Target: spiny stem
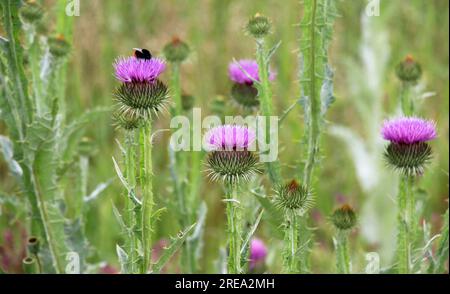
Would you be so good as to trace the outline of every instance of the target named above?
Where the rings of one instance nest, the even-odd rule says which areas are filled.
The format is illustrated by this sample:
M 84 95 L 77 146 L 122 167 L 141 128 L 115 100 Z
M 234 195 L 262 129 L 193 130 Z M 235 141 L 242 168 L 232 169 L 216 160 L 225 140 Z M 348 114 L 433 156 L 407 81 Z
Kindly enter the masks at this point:
M 129 231 L 128 232 L 127 246 L 130 263 L 129 272 L 134 273 L 136 272 L 135 265 L 137 260 L 136 253 L 138 252 L 136 236 L 135 237 L 134 229 L 136 225 L 135 206 L 132 199 L 135 196 L 131 193 L 135 193 L 136 187 L 136 169 L 135 165 L 136 159 L 135 142 L 135 134 L 134 130 L 126 131 L 126 152 L 125 157 L 126 169 L 126 175 L 130 190 L 127 193 L 125 209 L 125 217 Z
M 400 181 L 400 187 L 398 197 L 398 229 L 397 252 L 397 268 L 399 273 L 404 274 L 410 273 L 411 267 L 410 263 L 411 261 L 412 240 L 411 227 L 413 225 L 411 221 L 413 217 L 411 209 L 411 206 L 414 201 L 412 193 L 412 189 L 413 179 L 408 176 L 403 176 Z
M 411 116 L 413 115 L 415 111 L 415 107 L 414 100 L 411 94 L 411 84 L 407 82 L 403 82 L 402 84 L 400 96 L 400 102 L 402 111 L 405 116 Z
M 227 189 L 227 196 L 226 203 L 227 213 L 228 235 L 228 244 L 229 248 L 228 263 L 228 274 L 236 274 L 241 273 L 241 257 L 240 252 L 241 242 L 240 211 L 239 202 L 237 192 L 237 187 L 233 185 L 229 185 Z
M 287 273 L 298 273 L 297 251 L 298 245 L 297 232 L 299 228 L 296 221 L 297 217 L 293 212 L 286 212 L 286 219 L 285 224 L 287 227 L 285 230 L 285 237 L 284 244 L 285 242 L 284 270 Z
M 340 274 L 350 274 L 350 262 L 348 244 L 348 232 L 342 230 L 338 230 L 336 238 L 336 245 L 335 243 L 336 249 L 336 260 L 337 272 Z
M 142 263 L 141 273 L 146 273 L 149 269 L 150 271 L 152 250 L 152 230 L 153 222 L 152 217 L 154 202 L 153 197 L 152 176 L 153 178 L 152 163 L 152 153 L 151 132 L 151 122 L 149 119 L 140 130 L 140 142 L 141 172 L 140 176 L 142 193 L 142 216 L 141 214 L 142 230 L 143 264 Z
M 258 97 L 260 101 L 261 108 L 261 112 L 266 119 L 273 115 L 272 95 L 272 91 L 270 86 L 269 75 L 269 60 L 267 60 L 267 50 L 266 45 L 264 39 L 256 39 L 256 55 L 258 66 L 258 72 L 260 80 L 260 85 L 258 93 Z M 277 161 L 269 162 L 267 164 L 269 177 L 274 184 L 280 183 L 281 179 L 281 175 L 280 171 L 279 162 Z M 266 120 L 266 139 L 269 143 L 273 134 L 270 133 L 270 125 Z
M 316 90 L 316 58 L 315 54 L 316 42 L 316 18 L 317 0 L 312 0 L 312 6 L 311 23 L 309 28 L 310 32 L 310 44 L 309 51 L 310 61 L 308 73 L 310 93 L 309 100 L 310 104 L 309 109 L 310 111 L 308 125 L 308 153 L 304 171 L 303 179 L 304 183 L 307 187 L 311 187 L 313 169 L 314 167 L 318 150 L 318 146 L 320 131 L 320 96 L 317 95 Z

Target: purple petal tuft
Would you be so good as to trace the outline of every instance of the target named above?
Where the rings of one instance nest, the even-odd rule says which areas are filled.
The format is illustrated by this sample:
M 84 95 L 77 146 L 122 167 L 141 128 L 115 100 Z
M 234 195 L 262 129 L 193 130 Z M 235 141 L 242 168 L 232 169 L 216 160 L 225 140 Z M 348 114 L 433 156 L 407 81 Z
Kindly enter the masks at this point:
M 157 79 L 160 74 L 165 70 L 165 62 L 162 60 L 157 58 L 145 59 L 139 59 L 135 57 L 129 57 L 123 58 L 123 57 L 116 60 L 114 64 L 116 78 L 122 82 L 126 83 L 133 82 L 152 82 Z
M 212 150 L 242 150 L 246 149 L 254 142 L 255 138 L 255 132 L 252 130 L 242 126 L 234 125 L 225 125 L 216 127 L 208 131 L 206 135 L 207 142 Z
M 437 136 L 435 123 L 432 121 L 414 117 L 403 117 L 395 119 L 388 120 L 384 122 L 381 133 L 384 139 L 388 140 L 395 143 L 409 144 L 413 144 L 419 142 L 425 142 L 433 139 Z
M 229 71 L 229 76 L 231 80 L 237 83 L 242 84 L 253 84 L 253 80 L 259 81 L 260 80 L 259 76 L 258 65 L 255 60 L 250 60 L 245 59 L 230 63 L 228 71 Z M 273 80 L 275 77 L 275 73 L 271 72 L 269 74 L 269 80 Z

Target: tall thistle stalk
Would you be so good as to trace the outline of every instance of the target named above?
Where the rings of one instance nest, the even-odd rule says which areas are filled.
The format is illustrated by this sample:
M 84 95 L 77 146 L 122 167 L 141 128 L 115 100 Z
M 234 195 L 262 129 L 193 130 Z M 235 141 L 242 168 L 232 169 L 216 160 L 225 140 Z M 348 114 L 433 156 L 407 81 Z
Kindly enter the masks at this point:
M 258 66 L 258 72 L 259 80 L 253 80 L 255 86 L 258 91 L 258 96 L 261 114 L 267 118 L 276 114 L 273 112 L 272 92 L 269 79 L 269 67 L 271 58 L 280 44 L 280 43 L 277 44 L 269 50 L 267 44 L 267 37 L 271 29 L 271 24 L 268 18 L 258 13 L 247 22 L 246 29 L 247 33 L 254 37 L 256 42 L 256 59 Z M 281 175 L 280 166 L 278 160 L 266 163 L 269 177 L 272 183 L 277 184 L 281 183 Z M 270 124 L 266 122 L 266 140 L 270 143 L 271 137 L 275 135 L 270 133 Z
M 171 165 L 171 174 L 174 182 L 176 199 L 176 213 L 180 227 L 185 227 L 192 223 L 196 218 L 197 201 L 194 198 L 198 195 L 192 195 L 189 190 L 188 181 L 190 174 L 188 170 L 188 159 L 187 155 L 197 153 L 196 151 L 186 152 L 187 151 L 176 152 L 170 149 Z M 171 65 L 171 81 L 170 86 L 173 99 L 175 103 L 171 110 L 172 118 L 183 114 L 183 105 L 181 84 L 180 77 L 180 69 L 181 63 L 187 59 L 190 52 L 188 45 L 176 37 L 165 46 L 163 51 L 164 55 Z M 196 273 L 196 243 L 193 238 L 188 238 L 183 247 L 181 254 L 181 267 L 183 273 Z M 196 160 L 195 155 L 192 160 Z
M 333 25 L 336 13 L 333 1 L 329 0 L 307 0 L 303 2 L 304 8 L 304 13 L 303 18 L 300 24 L 301 31 L 300 46 L 300 75 L 301 97 L 301 104 L 304 110 L 305 126 L 305 131 L 304 144 L 306 144 L 304 158 L 305 161 L 302 176 L 303 184 L 311 191 L 314 182 L 313 179 L 315 168 L 319 161 L 320 149 L 320 138 L 324 122 L 324 116 L 329 107 L 334 100 L 332 82 L 333 73 L 331 67 L 328 63 L 328 47 L 332 37 Z M 303 236 L 295 236 L 299 240 L 296 252 L 301 265 L 298 269 L 302 272 L 308 271 L 307 251 L 308 251 L 305 238 L 307 234 Z M 306 219 L 298 218 L 297 223 L 303 222 L 306 225 Z M 306 227 L 302 230 L 297 230 L 297 234 L 301 231 L 307 231 Z
M 418 221 L 415 204 L 415 199 L 413 191 L 416 178 L 423 175 L 425 167 L 432 157 L 432 151 L 427 141 L 434 139 L 436 136 L 436 131 L 434 122 L 412 117 L 402 117 L 385 122 L 382 128 L 382 135 L 384 139 L 390 141 L 386 148 L 384 156 L 390 166 L 401 173 L 401 178 L 397 201 L 398 209 L 397 261 L 397 269 L 399 274 L 411 273 L 413 258 L 415 236 L 417 231 Z
M 152 236 L 155 225 L 154 199 L 152 182 L 153 178 L 152 157 L 152 117 L 164 107 L 168 97 L 168 88 L 156 78 L 165 70 L 165 64 L 162 59 L 155 58 L 145 49 L 135 50 L 135 57 L 119 58 L 114 64 L 116 78 L 123 83 L 116 91 L 115 96 L 118 103 L 114 118 L 117 125 L 127 131 L 126 138 L 125 162 L 126 168 L 126 179 L 115 162 L 116 170 L 127 191 L 127 196 L 125 200 L 125 222 L 117 212 L 123 230 L 126 232 L 125 250 L 118 245 L 118 252 L 123 271 L 131 273 L 146 273 L 152 270 Z M 135 196 L 136 188 L 136 171 L 134 163 L 136 159 L 136 147 L 139 151 L 139 180 L 141 195 L 140 200 Z M 134 142 L 136 138 L 134 130 L 138 130 L 138 145 Z
M 206 140 L 210 146 L 210 151 L 207 156 L 206 161 L 208 168 L 209 177 L 214 181 L 221 181 L 225 189 L 225 195 L 227 223 L 227 240 L 229 249 L 227 261 L 229 274 L 237 274 L 242 273 L 247 263 L 242 259 L 247 257 L 246 252 L 242 247 L 242 242 L 243 236 L 242 231 L 243 227 L 242 220 L 242 204 L 239 196 L 241 183 L 248 181 L 258 170 L 257 165 L 258 159 L 256 154 L 247 149 L 255 141 L 255 134 L 253 130 L 244 127 L 233 125 L 225 125 L 211 129 L 206 135 Z

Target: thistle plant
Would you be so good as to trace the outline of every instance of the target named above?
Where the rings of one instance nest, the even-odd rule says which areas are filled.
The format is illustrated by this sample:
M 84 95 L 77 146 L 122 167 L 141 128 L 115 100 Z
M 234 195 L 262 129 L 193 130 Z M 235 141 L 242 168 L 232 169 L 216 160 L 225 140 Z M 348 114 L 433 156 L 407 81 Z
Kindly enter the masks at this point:
M 396 67 L 396 74 L 399 79 L 402 83 L 401 87 L 400 100 L 400 104 L 403 115 L 407 116 L 411 116 L 415 114 L 416 107 L 415 104 L 415 97 L 411 94 L 412 87 L 416 85 L 422 74 L 421 66 L 411 55 L 407 55 L 403 61 L 399 63 Z
M 414 239 L 417 229 L 419 220 L 416 211 L 416 201 L 414 193 L 414 185 L 416 178 L 423 175 L 426 165 L 430 161 L 432 154 L 431 148 L 427 142 L 433 139 L 437 136 L 434 122 L 414 117 L 403 117 L 391 120 L 385 122 L 382 128 L 382 137 L 390 142 L 387 147 L 384 155 L 389 165 L 401 174 L 401 178 L 397 201 L 398 209 L 397 262 L 397 269 L 399 273 L 410 273 L 412 268 L 412 254 L 414 251 Z
M 260 111 L 263 116 L 268 117 L 275 115 L 273 108 L 272 95 L 272 90 L 270 84 L 270 79 L 274 77 L 269 70 L 270 59 L 280 44 L 280 42 L 269 50 L 267 46 L 267 37 L 271 31 L 271 22 L 267 17 L 257 13 L 255 16 L 251 17 L 245 27 L 246 32 L 256 40 L 256 58 L 257 68 L 253 62 L 245 61 L 235 64 L 230 67 L 230 75 L 232 70 L 237 82 L 241 82 L 248 83 L 253 82 L 253 86 L 257 89 L 257 96 L 260 106 Z M 281 181 L 281 173 L 278 160 L 267 163 L 267 167 L 269 178 L 275 185 Z M 274 135 L 270 133 L 270 126 L 266 123 L 266 140 L 270 141 L 270 137 Z M 240 71 L 235 70 L 237 65 Z
M 116 164 L 116 169 L 127 190 L 125 203 L 124 228 L 126 235 L 126 244 L 125 249 L 118 247 L 118 252 L 123 271 L 130 273 L 145 273 L 152 270 L 151 260 L 152 234 L 155 227 L 154 201 L 152 181 L 153 174 L 152 167 L 152 146 L 151 137 L 153 116 L 163 109 L 168 97 L 167 87 L 158 78 L 165 68 L 165 62 L 157 58 L 139 58 L 139 50 L 135 52 L 135 56 L 117 59 L 114 65 L 116 78 L 123 83 L 116 90 L 115 96 L 118 103 L 116 112 L 114 116 L 116 124 L 124 129 L 126 133 L 125 148 L 124 153 L 126 178 L 122 179 L 122 175 Z M 136 170 L 137 154 L 139 154 L 139 182 L 142 195 L 139 200 L 136 194 Z M 135 132 L 138 131 L 138 138 Z
M 331 221 L 336 229 L 337 232 L 334 241 L 336 253 L 336 262 L 337 272 L 341 274 L 351 274 L 351 262 L 349 253 L 348 242 L 348 235 L 350 231 L 354 228 L 357 222 L 356 214 L 351 206 L 345 204 L 339 208 L 334 211 L 331 217 Z
M 284 213 L 284 252 L 283 265 L 285 273 L 299 273 L 303 267 L 306 267 L 302 264 L 306 261 L 301 259 L 300 249 L 301 234 L 306 233 L 306 229 L 302 224 L 301 219 L 305 217 L 308 210 L 313 204 L 313 197 L 307 186 L 300 185 L 295 179 L 284 185 L 280 185 L 276 190 L 276 195 L 274 201 L 275 206 Z
M 225 195 L 228 237 L 228 273 L 233 274 L 243 273 L 241 250 L 242 244 L 242 230 L 243 228 L 241 210 L 240 187 L 243 182 L 247 181 L 258 172 L 258 158 L 256 154 L 249 150 L 255 139 L 255 135 L 254 131 L 245 127 L 234 125 L 224 125 L 212 129 L 205 135 L 210 151 L 207 156 L 206 161 L 208 176 L 214 181 L 219 181 L 223 183 L 225 191 Z

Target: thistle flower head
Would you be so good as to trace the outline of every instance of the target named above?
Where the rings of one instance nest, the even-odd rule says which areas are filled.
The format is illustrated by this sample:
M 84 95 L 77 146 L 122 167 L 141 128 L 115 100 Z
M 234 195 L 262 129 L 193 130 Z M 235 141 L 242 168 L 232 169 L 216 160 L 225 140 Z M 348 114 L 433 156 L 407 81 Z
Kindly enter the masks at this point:
M 431 148 L 426 142 L 433 139 L 437 136 L 436 131 L 435 123 L 431 121 L 427 121 L 419 118 L 411 117 L 404 117 L 384 122 L 382 133 L 383 138 L 391 142 L 386 149 L 384 155 L 389 165 L 396 169 L 400 170 L 404 174 L 409 176 L 420 175 L 423 173 L 426 164 L 428 163 L 432 156 Z
M 49 50 L 52 55 L 58 58 L 61 58 L 66 56 L 70 51 L 71 47 L 69 43 L 68 43 L 63 35 L 57 35 L 59 36 L 49 38 L 48 40 Z
M 258 266 L 264 264 L 268 251 L 266 246 L 262 240 L 258 238 L 252 238 L 250 244 L 249 268 L 252 270 L 256 268 Z
M 396 70 L 397 77 L 402 81 L 404 82 L 408 82 L 415 83 L 420 79 L 422 72 L 422 70 L 420 64 L 416 62 L 414 58 L 410 55 L 407 55 L 405 59 L 397 65 Z
M 213 128 L 206 133 L 206 139 L 210 149 L 217 151 L 247 150 L 250 145 L 255 141 L 255 132 L 251 129 L 242 126 L 234 125 L 224 125 Z
M 437 136 L 435 123 L 433 121 L 429 121 L 414 117 L 402 117 L 396 119 L 385 121 L 381 131 L 383 138 L 397 144 L 412 144 L 420 142 L 424 142 L 429 141 L 435 138 Z
M 338 229 L 343 230 L 347 230 L 351 229 L 355 226 L 357 222 L 357 218 L 355 213 L 353 209 L 350 205 L 346 204 L 344 204 L 344 205 L 334 211 L 331 217 L 331 220 L 334 226 Z
M 258 13 L 251 17 L 246 25 L 246 29 L 247 33 L 254 37 L 254 38 L 259 39 L 264 37 L 270 33 L 271 28 L 271 24 L 270 20 L 266 17 Z
M 248 147 L 255 141 L 255 135 L 254 131 L 242 126 L 232 125 L 225 125 L 211 129 L 205 136 L 211 152 L 207 155 L 206 162 L 208 167 L 207 172 L 212 180 L 221 180 L 225 183 L 234 185 L 240 182 L 241 180 L 248 181 L 254 174 L 259 172 L 258 165 L 258 159 L 255 153 L 248 150 Z
M 164 47 L 163 52 L 164 55 L 169 62 L 180 63 L 184 61 L 188 56 L 190 52 L 190 49 L 188 45 L 177 37 L 174 37 L 171 42 L 170 42 Z
M 313 205 L 313 198 L 312 194 L 306 186 L 300 184 L 294 179 L 288 183 L 280 186 L 275 190 L 276 194 L 275 199 L 275 205 L 280 209 L 287 211 L 294 211 L 303 214 Z
M 115 96 L 119 104 L 119 112 L 123 115 L 130 117 L 148 119 L 151 117 L 152 113 L 157 114 L 160 110 L 165 108 L 168 98 L 168 89 L 166 85 L 158 80 L 151 82 L 152 83 L 141 82 L 122 83 L 120 87 L 116 91 Z
M 21 18 L 24 22 L 32 24 L 35 23 L 39 22 L 42 18 L 44 14 L 44 12 L 41 6 L 33 0 L 34 1 L 29 1 L 25 3 L 25 4 L 20 10 L 20 14 Z
M 236 62 L 230 63 L 228 68 L 229 74 L 230 79 L 236 83 L 243 84 L 252 85 L 254 80 L 256 81 L 260 81 L 258 65 L 255 60 L 243 59 Z M 275 78 L 275 73 L 271 72 L 269 74 L 269 79 L 272 80 Z
M 157 58 L 145 59 L 137 58 L 133 56 L 131 57 L 122 57 L 117 59 L 114 64 L 115 71 L 115 75 L 118 80 L 124 83 L 151 83 L 155 82 L 158 77 L 165 69 L 165 62 L 161 59 Z

